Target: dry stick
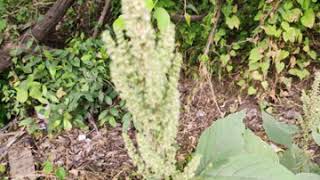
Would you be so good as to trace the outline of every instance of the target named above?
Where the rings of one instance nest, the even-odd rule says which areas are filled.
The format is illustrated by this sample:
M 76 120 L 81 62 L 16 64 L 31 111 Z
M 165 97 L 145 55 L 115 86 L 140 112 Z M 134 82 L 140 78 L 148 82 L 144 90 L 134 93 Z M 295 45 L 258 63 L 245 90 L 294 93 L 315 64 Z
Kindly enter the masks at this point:
M 207 43 L 203 53 L 204 56 L 208 56 L 210 48 L 213 42 L 213 38 L 216 32 L 218 23 L 221 15 L 221 4 L 220 0 L 217 0 L 215 16 L 213 18 L 213 25 L 209 35 Z M 212 77 L 210 73 L 209 73 L 207 68 L 203 61 L 200 64 L 200 73 L 201 79 L 202 79 L 208 82 L 211 92 L 213 100 L 217 109 L 219 112 L 221 117 L 225 116 L 224 115 L 224 114 L 221 110 L 217 101 L 217 100 L 213 86 L 212 81 L 211 83 Z
M 96 38 L 97 37 L 99 32 L 99 28 L 102 26 L 106 16 L 109 9 L 110 4 L 111 0 L 105 0 L 105 6 L 104 6 L 100 17 L 99 18 L 98 23 L 95 27 L 93 35 L 93 38 Z

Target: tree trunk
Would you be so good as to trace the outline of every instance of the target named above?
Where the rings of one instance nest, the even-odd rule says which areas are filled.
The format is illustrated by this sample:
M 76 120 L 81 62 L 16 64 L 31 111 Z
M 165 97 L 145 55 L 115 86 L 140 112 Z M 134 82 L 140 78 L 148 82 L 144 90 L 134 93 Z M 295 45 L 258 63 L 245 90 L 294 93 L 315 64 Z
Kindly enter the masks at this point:
M 23 47 L 23 44 L 29 39 L 33 37 L 37 40 L 37 41 L 42 42 L 45 38 L 56 26 L 63 17 L 68 9 L 74 2 L 74 0 L 57 0 L 55 3 L 48 11 L 45 15 L 43 19 L 36 24 L 31 30 L 22 35 L 20 39 L 21 39 L 20 45 L 13 45 L 13 46 L 8 44 L 4 46 L 4 47 L 0 52 L 0 73 L 2 72 L 11 66 L 11 61 L 10 54 L 9 54 L 12 49 L 17 48 Z

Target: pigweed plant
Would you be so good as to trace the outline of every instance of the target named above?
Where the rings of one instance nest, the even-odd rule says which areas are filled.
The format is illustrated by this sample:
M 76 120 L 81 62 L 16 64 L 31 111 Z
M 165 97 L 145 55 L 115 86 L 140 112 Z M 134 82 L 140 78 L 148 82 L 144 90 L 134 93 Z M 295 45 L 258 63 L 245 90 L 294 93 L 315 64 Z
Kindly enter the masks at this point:
M 179 98 L 179 93 L 177 88 L 182 57 L 179 53 L 175 52 L 175 32 L 174 25 L 170 23 L 169 17 L 164 9 L 156 11 L 162 15 L 158 22 L 159 34 L 153 29 L 150 12 L 143 0 L 122 0 L 122 16 L 115 24 L 114 29 L 116 38 L 115 42 L 109 33 L 104 33 L 103 37 L 108 51 L 113 61 L 111 64 L 111 77 L 121 97 L 126 101 L 128 110 L 132 113 L 134 125 L 136 129 L 136 138 L 138 146 L 137 149 L 125 132 L 123 135 L 128 152 L 134 163 L 138 168 L 138 172 L 147 179 L 169 179 L 173 177 L 181 179 L 188 179 L 192 177 L 197 166 L 197 157 L 192 161 L 183 174 L 176 169 L 176 162 L 175 157 L 177 148 L 176 139 L 180 105 Z
M 320 72 L 315 73 L 315 79 L 312 86 L 311 92 L 307 94 L 304 90 L 301 98 L 303 103 L 304 116 L 303 121 L 301 118 L 300 124 L 302 131 L 304 141 L 304 145 L 306 145 L 307 147 L 309 141 L 313 139 L 319 146 L 320 144 L 320 94 Z

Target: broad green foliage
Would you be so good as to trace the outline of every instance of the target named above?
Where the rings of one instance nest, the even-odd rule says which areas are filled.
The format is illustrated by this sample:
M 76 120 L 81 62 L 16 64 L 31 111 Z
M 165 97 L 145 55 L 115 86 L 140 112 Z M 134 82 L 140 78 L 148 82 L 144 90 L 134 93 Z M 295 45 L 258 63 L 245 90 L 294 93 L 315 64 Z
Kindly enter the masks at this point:
M 85 120 L 89 114 L 94 115 L 103 111 L 99 118 L 100 126 L 107 122 L 115 126 L 116 120 L 120 119 L 124 112 L 121 108 L 125 104 L 123 101 L 119 104 L 114 102 L 117 100 L 117 94 L 113 89 L 111 84 L 108 80 L 108 57 L 102 45 L 102 41 L 80 38 L 74 38 L 65 50 L 43 50 L 39 49 L 37 56 L 31 55 L 17 55 L 13 59 L 15 66 L 9 73 L 10 85 L 2 86 L 2 92 L 4 95 L 2 102 L 6 103 L 8 119 L 17 116 L 21 121 L 20 125 L 27 126 L 31 132 L 37 129 L 36 123 L 39 118 L 44 119 L 48 126 L 50 132 L 62 129 L 69 130 L 74 126 L 81 127 L 85 127 Z M 31 119 L 32 108 L 34 110 L 37 118 Z M 102 111 L 108 107 L 108 110 Z
M 318 40 L 316 35 L 320 33 L 320 3 L 316 0 L 297 0 L 275 1 L 255 0 L 249 1 L 239 0 L 241 1 L 227 0 L 222 2 L 221 15 L 214 38 L 214 43 L 210 51 L 209 56 L 206 61 L 210 70 L 220 78 L 235 74 L 240 74 L 236 80 L 239 86 L 250 95 L 260 94 L 261 92 L 270 90 L 272 80 L 275 76 L 284 78 L 280 78 L 273 86 L 286 84 L 286 79 L 296 77 L 300 79 L 304 79 L 309 76 L 309 68 L 310 64 L 318 62 L 319 56 L 316 50 Z M 179 14 L 183 14 L 186 18 L 191 15 L 208 14 L 202 21 L 188 22 L 177 22 L 177 29 L 178 40 L 181 50 L 186 53 L 187 62 L 191 65 L 197 63 L 203 59 L 201 55 L 203 50 L 213 23 L 212 20 L 217 0 L 207 1 L 187 1 L 186 12 L 181 12 L 185 7 L 183 3 L 169 1 L 167 0 L 158 0 L 155 6 L 160 6 Z M 180 7 L 180 11 L 175 9 Z
M 272 141 L 286 146 L 286 147 L 290 147 L 292 145 L 293 141 L 293 136 L 297 133 L 299 129 L 295 126 L 294 125 L 290 125 L 277 121 L 274 117 L 270 115 L 265 112 L 262 112 L 263 126 L 268 136 Z
M 299 180 L 303 177 L 317 178 L 319 176 L 315 174 L 300 174 L 296 175 L 293 173 L 308 172 L 313 172 L 315 167 L 310 161 L 308 165 L 300 163 L 309 159 L 294 160 L 295 156 L 289 155 L 282 155 L 280 161 L 276 152 L 266 143 L 256 136 L 249 130 L 245 128 L 242 122 L 245 116 L 245 111 L 233 114 L 218 120 L 201 135 L 196 151 L 196 155 L 201 155 L 201 162 L 197 172 L 197 179 L 220 180 L 282 180 L 286 179 L 295 180 Z M 306 168 L 297 170 L 298 164 L 301 169 L 300 165 Z
M 312 128 L 302 123 L 307 123 L 309 122 L 304 122 L 300 119 L 302 122 L 300 130 L 296 125 L 291 125 L 281 122 L 280 122 L 270 115 L 262 111 L 263 126 L 270 140 L 278 144 L 285 146 L 287 149 L 282 153 L 280 153 L 280 163 L 291 171 L 295 173 L 303 173 L 301 172 L 310 173 L 320 173 L 320 167 L 312 161 L 313 155 L 308 152 L 309 141 L 311 136 L 310 131 Z M 302 134 L 302 138 L 293 140 L 298 134 Z M 303 147 L 301 150 L 299 146 Z
M 288 149 L 282 153 L 281 152 L 280 159 L 280 163 L 286 167 L 291 171 L 295 173 L 305 172 L 306 173 L 316 172 L 319 173 L 319 166 L 313 162 L 312 163 L 311 157 L 312 159 L 311 155 L 301 149 L 296 145 L 294 144 Z
M 138 173 L 147 179 L 168 179 L 172 178 L 181 179 L 189 179 L 193 177 L 197 164 L 197 157 L 192 161 L 183 173 L 177 170 L 175 157 L 176 153 L 176 139 L 180 108 L 179 93 L 177 89 L 182 59 L 181 55 L 175 52 L 175 36 L 174 25 L 170 22 L 170 18 L 167 12 L 162 8 L 156 8 L 154 14 L 158 24 L 159 34 L 153 27 L 151 21 L 150 4 L 140 0 L 122 0 L 122 16 L 116 22 L 114 26 L 114 30 L 116 37 L 114 41 L 109 32 L 105 32 L 103 36 L 108 52 L 113 60 L 111 64 L 111 76 L 116 88 L 119 92 L 122 99 L 126 100 L 126 106 L 132 115 L 134 125 L 136 129 L 136 136 L 137 148 L 129 137 L 124 131 L 123 137 L 130 156 L 133 162 L 138 167 Z

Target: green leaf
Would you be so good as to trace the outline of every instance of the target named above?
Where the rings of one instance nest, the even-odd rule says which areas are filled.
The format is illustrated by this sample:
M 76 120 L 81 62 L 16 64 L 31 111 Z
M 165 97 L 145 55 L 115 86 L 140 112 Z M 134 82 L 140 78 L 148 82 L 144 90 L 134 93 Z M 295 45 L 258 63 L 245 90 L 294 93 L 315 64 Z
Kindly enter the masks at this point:
M 296 180 L 295 175 L 280 164 L 275 162 L 260 155 L 251 155 L 243 154 L 245 155 L 234 156 L 229 158 L 228 162 L 218 167 L 214 166 L 210 167 L 201 175 L 202 179 L 207 180 Z
M 295 68 L 291 69 L 288 71 L 289 74 L 299 77 L 300 80 L 302 80 L 310 75 L 310 72 L 305 68 L 301 69 Z
M 17 94 L 16 98 L 18 102 L 23 103 L 27 101 L 28 97 L 28 91 L 26 89 L 22 88 L 16 88 Z
M 186 13 L 184 16 L 186 21 L 189 27 L 191 24 L 191 16 L 190 15 Z
M 277 55 L 276 60 L 279 61 L 283 60 L 289 56 L 289 52 L 285 50 L 281 50 L 279 51 L 278 51 Z
M 276 61 L 278 62 L 275 63 L 276 69 L 276 70 L 278 74 L 282 72 L 285 67 L 285 63 L 281 62 Z
M 230 60 L 230 55 L 228 54 L 224 54 L 220 56 L 220 59 L 223 67 L 225 67 Z
M 297 1 L 301 6 L 304 10 L 308 9 L 310 5 L 310 0 L 297 0 Z
M 170 17 L 167 11 L 163 8 L 156 8 L 155 13 L 154 11 L 154 16 L 157 21 L 157 24 L 160 31 L 167 31 L 165 30 L 169 27 L 170 21 Z
M 153 0 L 145 0 L 145 4 L 147 9 L 151 12 L 154 7 L 154 3 Z
M 122 124 L 123 122 L 122 128 L 125 133 L 130 127 L 132 118 L 132 117 L 130 113 L 126 113 L 122 118 Z
M 255 154 L 260 155 L 265 158 L 267 158 L 277 163 L 279 163 L 279 159 L 277 154 L 275 152 L 271 147 L 270 145 L 265 142 L 260 138 L 254 134 L 251 130 L 247 129 L 245 132 L 244 136 L 245 144 L 245 149 L 247 153 L 251 154 Z
M 55 79 L 56 72 L 57 70 L 56 66 L 48 61 L 46 61 L 46 67 L 48 70 L 53 80 L 54 79 Z
M 7 21 L 5 19 L 1 19 L 0 17 L 0 32 L 4 31 L 5 30 L 7 25 Z
M 107 120 L 111 126 L 115 128 L 117 124 L 116 119 L 115 120 L 114 116 L 107 116 Z
M 59 169 L 58 167 L 55 173 L 56 177 L 60 180 L 65 180 L 65 179 L 67 175 L 67 174 L 64 168 L 63 167 L 59 167 Z
M 274 141 L 273 142 L 281 144 L 286 146 L 289 147 L 292 145 L 293 137 L 293 135 L 297 133 L 298 131 L 298 126 L 286 124 L 278 121 L 272 116 L 266 113 L 267 112 L 262 112 L 262 114 L 263 126 L 270 140 Z
M 304 14 L 301 19 L 301 22 L 305 27 L 312 28 L 315 22 L 315 16 L 314 12 L 312 8 L 308 8 L 310 9 L 306 10 Z
M 105 97 L 105 101 L 108 105 L 112 105 L 112 98 L 108 96 Z
M 51 174 L 53 171 L 53 164 L 49 161 L 48 160 L 44 162 L 42 171 L 46 174 Z
M 231 17 L 227 17 L 226 19 L 226 23 L 230 29 L 235 29 L 233 28 L 239 29 L 240 23 L 240 21 L 238 17 L 234 15 Z
M 6 166 L 4 164 L 0 164 L 0 175 L 3 175 L 6 171 Z M 4 180 L 4 179 L 3 178 L 3 180 Z
M 242 135 L 245 131 L 245 127 L 242 121 L 245 116 L 245 110 L 237 113 L 232 114 L 224 118 L 218 120 L 211 126 L 204 131 L 200 137 L 198 145 L 196 149 L 196 154 L 201 155 L 202 157 L 200 164 L 197 171 L 198 173 L 204 170 L 209 164 L 213 164 L 217 163 L 221 161 L 225 161 L 229 157 L 241 153 L 244 149 L 244 140 Z
M 250 51 L 249 61 L 250 60 L 253 62 L 251 63 L 256 62 L 263 58 L 263 56 L 260 50 L 261 49 L 257 47 L 253 49 Z
M 320 146 L 320 133 L 317 132 L 317 130 L 313 130 L 312 132 L 312 136 L 315 142 Z
M 248 89 L 248 93 L 247 91 L 248 95 L 255 95 L 257 92 L 256 88 L 252 86 L 251 85 Z
M 120 31 L 125 29 L 125 21 L 123 15 L 121 15 L 114 21 L 113 25 L 113 29 L 117 31 Z
M 105 119 L 108 113 L 108 110 L 105 110 L 103 111 L 99 114 L 98 119 L 99 120 Z
M 116 117 L 119 117 L 119 113 L 118 109 L 114 108 L 111 108 L 110 110 L 110 114 Z
M 320 175 L 316 174 L 308 173 L 299 173 L 301 174 L 297 174 L 296 176 L 298 179 L 296 180 L 320 180 Z
M 68 131 L 72 129 L 72 125 L 70 121 L 72 118 L 71 114 L 66 112 L 65 114 L 64 112 L 63 125 L 64 130 Z
M 310 158 L 306 153 L 296 145 L 293 145 L 283 153 L 280 157 L 280 163 L 294 173 L 306 172 L 310 172 L 318 165 L 316 165 L 312 162 Z
M 276 26 L 274 25 L 268 25 L 264 27 L 265 33 L 270 36 L 280 37 L 282 31 L 279 29 L 277 30 Z

